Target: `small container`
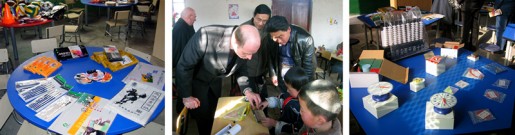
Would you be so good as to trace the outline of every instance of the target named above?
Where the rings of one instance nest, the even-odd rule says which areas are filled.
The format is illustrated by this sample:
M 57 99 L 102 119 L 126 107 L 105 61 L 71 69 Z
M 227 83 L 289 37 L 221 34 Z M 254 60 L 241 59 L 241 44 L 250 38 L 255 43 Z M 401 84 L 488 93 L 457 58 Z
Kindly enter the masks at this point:
M 362 67 L 362 71 L 365 72 L 370 72 L 370 69 L 371 65 L 369 64 L 364 64 Z

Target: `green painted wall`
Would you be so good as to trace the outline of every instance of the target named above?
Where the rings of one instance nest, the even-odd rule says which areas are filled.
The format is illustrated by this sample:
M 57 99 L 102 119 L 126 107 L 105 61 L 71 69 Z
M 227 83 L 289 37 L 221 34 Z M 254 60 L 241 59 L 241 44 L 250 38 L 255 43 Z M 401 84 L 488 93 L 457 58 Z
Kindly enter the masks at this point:
M 350 0 L 350 6 L 349 4 L 350 10 L 350 14 L 365 14 L 375 12 L 378 8 L 382 7 L 386 7 L 390 5 L 390 0 Z

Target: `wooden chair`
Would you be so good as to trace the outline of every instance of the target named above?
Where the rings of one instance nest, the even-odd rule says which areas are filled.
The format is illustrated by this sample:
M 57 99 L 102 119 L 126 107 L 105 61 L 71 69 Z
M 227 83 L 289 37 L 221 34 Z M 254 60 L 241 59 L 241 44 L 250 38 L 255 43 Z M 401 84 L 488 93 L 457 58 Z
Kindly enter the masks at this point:
M 180 135 L 185 135 L 187 132 L 188 123 L 189 119 L 188 110 L 186 107 L 184 107 L 179 115 L 177 119 L 176 128 L 175 126 L 176 130 L 176 133 Z
M 82 42 L 81 39 L 80 34 L 80 30 L 82 27 L 82 22 L 83 12 L 81 12 L 80 11 L 79 16 L 77 19 L 77 25 L 64 25 L 64 31 L 65 33 L 69 33 L 75 37 L 75 42 L 78 46 L 80 40 L 80 42 Z M 79 40 L 77 40 L 77 38 L 78 36 Z M 70 37 L 72 37 L 71 35 Z
M 10 76 L 10 74 L 9 69 L 13 70 L 14 68 L 11 61 L 10 60 L 8 52 L 6 48 L 2 48 L 4 49 L 0 49 L 0 66 L 2 66 L 5 71 L 6 74 L 1 74 L 0 77 L 0 90 L 6 90 L 7 88 L 7 82 Z
M 118 33 L 118 37 L 120 36 L 121 28 L 121 27 L 125 27 L 126 29 L 126 35 L 125 40 L 127 40 L 127 36 L 128 30 L 127 30 L 129 19 L 130 12 L 129 10 L 126 10 L 122 11 L 116 11 L 113 20 L 106 21 L 106 29 L 105 33 L 106 37 L 107 35 L 111 36 L 111 42 L 112 40 L 111 28 L 116 27 L 120 28 L 119 29 Z
M 10 116 L 13 110 L 13 108 L 9 100 L 7 93 L 5 93 L 3 97 L 0 98 L 0 127 L 2 127 L 8 119 Z
M 59 43 L 59 47 L 63 44 L 65 39 L 64 40 L 65 36 L 65 26 L 63 25 L 57 25 L 59 26 L 48 27 L 45 29 L 46 33 L 46 37 L 47 39 L 50 38 L 55 38 L 60 40 Z
M 316 74 L 316 78 L 318 79 L 319 77 L 323 79 L 325 79 L 326 73 L 329 71 L 330 67 L 329 63 L 331 59 L 331 53 L 328 51 L 324 50 L 319 52 L 321 53 L 320 57 L 323 59 L 321 59 L 321 63 L 320 67 L 317 67 L 315 72 Z
M 54 38 L 50 38 L 48 39 L 32 40 L 31 43 L 32 53 L 36 54 L 43 53 L 48 51 L 52 51 L 53 49 L 58 47 L 57 42 L 58 41 Z
M 147 54 L 142 52 L 129 47 L 125 47 L 125 51 L 141 58 L 149 62 L 150 62 L 151 58 L 151 55 Z

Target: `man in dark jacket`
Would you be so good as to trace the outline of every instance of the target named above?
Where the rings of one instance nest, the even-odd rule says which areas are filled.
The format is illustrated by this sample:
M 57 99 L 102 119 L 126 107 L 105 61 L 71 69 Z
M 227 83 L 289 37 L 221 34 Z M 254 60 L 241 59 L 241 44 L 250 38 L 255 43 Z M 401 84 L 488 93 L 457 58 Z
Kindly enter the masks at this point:
M 181 18 L 179 18 L 172 30 L 172 40 L 173 60 L 173 68 L 176 68 L 178 62 L 183 50 L 188 42 L 195 32 L 193 25 L 196 20 L 196 14 L 195 12 L 192 8 L 188 7 L 181 12 Z
M 269 61 L 267 43 L 265 38 L 267 34 L 264 29 L 266 23 L 271 16 L 271 11 L 269 7 L 265 4 L 261 4 L 255 8 L 254 13 L 254 17 L 248 21 L 243 23 L 242 25 L 246 24 L 255 26 L 258 30 L 260 34 L 261 40 L 261 44 L 260 48 L 257 53 L 254 54 L 251 60 L 247 61 L 247 68 L 249 79 L 249 81 L 253 81 L 255 85 L 249 86 L 253 89 L 250 94 L 258 93 L 263 101 L 268 95 L 267 90 L 265 85 L 264 87 L 265 79 L 265 74 L 269 72 Z M 244 93 L 246 91 L 241 91 Z
M 460 0 L 459 3 L 463 3 L 462 10 L 461 9 L 462 14 L 463 26 L 463 38 L 461 42 L 465 44 L 465 48 L 472 51 L 476 51 L 476 46 L 480 43 L 478 42 L 479 26 L 479 22 L 478 18 L 479 16 L 479 11 L 483 5 L 485 0 Z
M 313 80 L 315 72 L 316 67 L 316 63 L 314 42 L 312 36 L 305 30 L 295 25 L 290 25 L 284 16 L 273 16 L 265 26 L 266 30 L 270 35 L 271 39 L 274 43 L 269 44 L 270 50 L 270 68 L 272 69 L 270 75 L 274 84 L 278 83 L 282 93 L 287 94 L 283 79 L 282 79 L 287 70 L 294 66 L 298 66 L 303 69 L 310 80 Z
M 502 36 L 508 23 L 509 22 L 513 22 L 513 20 L 512 19 L 514 14 L 513 13 L 515 10 L 512 9 L 515 8 L 515 0 L 495 0 L 494 10 L 499 10 L 503 13 L 502 14 L 496 17 L 496 30 L 497 28 L 496 35 L 495 35 L 497 40 L 496 43 L 500 48 L 501 49 L 495 53 L 502 54 L 503 52 L 505 51 L 503 51 L 506 44 L 506 39 L 502 38 L 504 37 Z
M 172 38 L 173 62 L 173 69 L 175 69 L 183 50 L 188 42 L 195 32 L 193 25 L 196 20 L 196 15 L 195 10 L 189 7 L 187 7 L 182 11 L 181 16 L 178 20 L 173 28 Z M 181 100 L 176 101 L 176 107 L 177 113 L 180 113 L 182 109 L 184 106 Z
M 248 25 L 243 25 L 239 27 L 233 26 L 227 26 L 213 25 L 203 27 L 198 30 L 190 40 L 186 46 L 176 68 L 176 80 L 179 92 L 179 96 L 182 100 L 186 108 L 191 109 L 190 113 L 197 122 L 199 133 L 200 135 L 210 134 L 214 118 L 215 110 L 217 105 L 218 99 L 221 95 L 222 83 L 222 78 L 231 76 L 238 71 L 243 75 L 246 75 L 246 68 L 240 68 L 245 66 L 246 61 L 252 59 L 252 55 L 257 52 L 260 46 L 260 40 L 258 31 L 254 26 Z M 250 89 L 247 76 L 242 76 L 238 78 L 238 84 L 242 90 Z M 249 95 L 245 97 L 250 101 L 253 106 L 259 105 L 261 101 L 258 96 Z

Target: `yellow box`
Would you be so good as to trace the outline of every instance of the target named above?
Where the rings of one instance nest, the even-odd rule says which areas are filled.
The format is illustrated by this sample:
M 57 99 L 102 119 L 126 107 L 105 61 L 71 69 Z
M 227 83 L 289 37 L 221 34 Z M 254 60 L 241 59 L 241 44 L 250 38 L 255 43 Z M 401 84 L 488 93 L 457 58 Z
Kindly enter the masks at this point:
M 115 62 L 109 62 L 106 55 L 105 56 L 105 52 L 94 52 L 92 56 L 90 56 L 90 58 L 98 63 L 102 64 L 104 67 L 108 68 L 112 71 L 115 72 L 122 69 L 136 64 L 139 62 L 137 58 L 131 54 L 127 52 L 119 50 L 120 54 L 122 57 L 126 56 L 130 58 L 131 62 L 125 64 L 121 64 L 123 63 L 119 61 Z

